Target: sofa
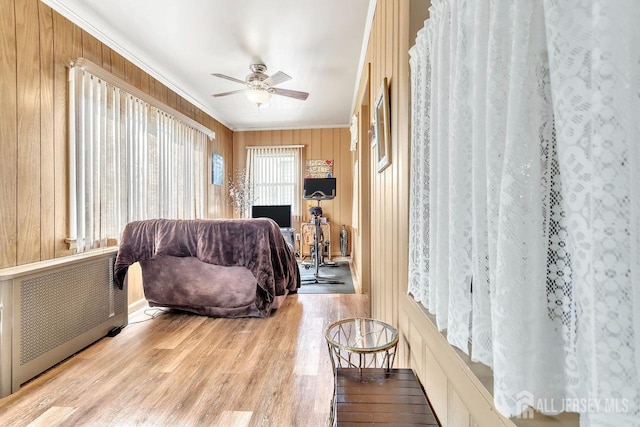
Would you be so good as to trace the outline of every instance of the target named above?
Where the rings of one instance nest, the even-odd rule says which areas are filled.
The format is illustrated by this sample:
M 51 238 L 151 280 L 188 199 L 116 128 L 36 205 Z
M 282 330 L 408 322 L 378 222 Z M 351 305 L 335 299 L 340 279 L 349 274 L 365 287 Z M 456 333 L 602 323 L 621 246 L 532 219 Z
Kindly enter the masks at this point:
M 132 263 L 139 262 L 142 270 L 143 287 L 145 296 L 150 306 L 160 306 L 215 317 L 267 317 L 280 306 L 288 293 L 297 291 L 300 285 L 300 274 L 293 249 L 285 240 L 277 224 L 271 218 L 251 219 L 197 220 L 173 220 L 159 219 L 131 222 L 124 229 L 114 267 L 114 281 L 118 287 L 122 288 L 128 268 Z

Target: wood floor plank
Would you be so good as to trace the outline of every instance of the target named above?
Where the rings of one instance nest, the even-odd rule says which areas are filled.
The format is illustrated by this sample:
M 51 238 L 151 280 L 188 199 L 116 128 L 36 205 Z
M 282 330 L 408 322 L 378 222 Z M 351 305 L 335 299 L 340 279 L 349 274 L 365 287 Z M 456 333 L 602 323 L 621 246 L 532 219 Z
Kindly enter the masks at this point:
M 103 339 L 27 383 L 17 392 L 0 400 L 0 425 L 25 426 L 46 418 L 50 425 L 185 426 L 219 425 L 260 426 L 323 426 L 328 424 L 333 390 L 333 376 L 324 338 L 325 327 L 343 317 L 367 316 L 369 303 L 366 295 L 350 294 L 346 295 L 290 295 L 273 315 L 266 319 L 216 319 L 176 312 L 163 313 L 152 319 L 147 316 L 135 316 L 136 321 L 147 318 L 151 320 L 128 325 L 117 337 Z M 76 408 L 72 412 L 55 408 Z
M 55 426 L 64 425 L 69 416 L 75 412 L 77 408 L 67 407 L 51 407 L 40 416 L 32 422 L 28 424 L 28 427 L 51 427 Z
M 207 319 L 204 317 L 200 317 L 195 321 L 191 321 L 187 314 L 180 317 L 180 322 L 167 322 L 168 326 L 167 330 L 162 334 L 162 337 L 154 347 L 158 349 L 174 349 L 179 345 L 196 329 Z
M 221 416 L 216 425 L 220 427 L 232 426 L 243 427 L 249 426 L 250 420 L 251 420 L 252 412 L 248 411 L 223 411 Z
M 300 343 L 295 359 L 294 373 L 298 375 L 311 375 L 315 376 L 318 374 L 319 360 L 326 344 L 324 338 L 324 323 L 322 318 L 313 318 L 301 325 L 310 333 L 305 334 L 306 340 Z

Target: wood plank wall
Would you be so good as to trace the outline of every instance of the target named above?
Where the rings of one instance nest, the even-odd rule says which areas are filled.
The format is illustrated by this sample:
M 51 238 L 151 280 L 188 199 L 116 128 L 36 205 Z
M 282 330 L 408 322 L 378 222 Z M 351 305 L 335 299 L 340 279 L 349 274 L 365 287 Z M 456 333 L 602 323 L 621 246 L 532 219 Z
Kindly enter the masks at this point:
M 423 21 L 430 3 L 426 0 L 378 0 L 366 55 L 368 65 L 360 76 L 359 99 L 355 113 L 359 115 L 364 126 L 367 111 L 371 122 L 373 111 L 369 108 L 377 97 L 384 77 L 389 81 L 391 120 L 391 165 L 381 173 L 377 172 L 374 149 L 370 151 L 371 159 L 368 171 L 362 170 L 360 177 L 361 181 L 369 179 L 369 192 L 371 206 L 370 227 L 370 262 L 371 316 L 395 325 L 399 329 L 400 341 L 396 367 L 413 367 L 424 386 L 440 420 L 445 427 L 514 426 L 511 421 L 499 415 L 493 404 L 491 395 L 469 369 L 467 363 L 439 332 L 423 308 L 407 294 L 408 278 L 408 245 L 410 150 L 410 77 L 408 49 L 414 44 L 418 24 L 411 25 L 411 14 L 419 11 L 423 14 L 421 18 L 413 17 L 415 21 Z M 356 254 L 354 263 L 366 265 Z M 365 229 L 356 238 L 363 238 L 368 234 Z M 367 153 L 359 152 L 359 159 L 365 158 Z
M 229 204 L 228 191 L 228 179 L 223 179 L 223 186 L 212 185 L 210 179 L 212 171 L 211 153 L 222 155 L 224 161 L 223 170 L 223 175 L 228 175 L 228 171 L 232 170 L 233 164 L 233 138 L 234 132 L 228 128 L 216 122 L 217 123 L 216 132 L 216 140 L 210 143 L 208 165 L 208 194 L 209 206 L 208 218 L 231 218 L 233 215 L 233 210 Z
M 391 165 L 378 174 L 375 150 L 370 151 L 371 159 L 368 165 L 369 169 L 361 172 L 360 180 L 369 180 L 370 211 L 370 232 L 371 264 L 370 279 L 372 316 L 392 324 L 398 325 L 398 308 L 399 294 L 406 292 L 408 268 L 408 236 L 409 124 L 409 75 L 408 60 L 409 38 L 409 2 L 401 0 L 378 0 L 366 55 L 368 75 L 361 75 L 359 93 L 368 95 L 369 99 L 361 101 L 357 110 L 362 126 L 366 126 L 373 121 L 373 109 L 365 106 L 372 105 L 379 94 L 383 79 L 387 77 L 391 117 Z
M 232 164 L 232 131 L 185 100 L 116 52 L 38 0 L 1 0 L 0 5 L 0 113 L 0 254 L 0 268 L 55 258 L 71 254 L 64 240 L 68 235 L 68 189 L 67 66 L 73 58 L 84 57 L 102 66 L 108 71 L 216 132 L 217 139 L 209 143 L 209 153 L 214 152 L 224 155 L 227 170 Z M 226 190 L 222 187 L 212 188 L 209 181 L 208 202 L 210 217 L 225 217 L 230 215 L 224 195 Z
M 325 128 L 317 129 L 275 130 L 233 132 L 234 144 L 234 168 L 240 169 L 246 166 L 246 146 L 304 145 L 303 154 L 303 165 L 306 160 L 329 159 L 334 160 L 334 174 L 337 186 L 335 199 L 321 202 L 323 213 L 329 220 L 331 224 L 331 249 L 332 255 L 340 255 L 339 240 L 339 233 L 342 224 L 346 225 L 351 236 L 352 208 L 352 176 L 353 172 L 350 148 L 350 132 L 348 128 Z M 301 198 L 304 207 L 303 218 L 304 222 L 309 220 L 309 214 L 306 208 L 312 202 L 306 201 Z M 301 227 L 294 224 L 298 234 Z

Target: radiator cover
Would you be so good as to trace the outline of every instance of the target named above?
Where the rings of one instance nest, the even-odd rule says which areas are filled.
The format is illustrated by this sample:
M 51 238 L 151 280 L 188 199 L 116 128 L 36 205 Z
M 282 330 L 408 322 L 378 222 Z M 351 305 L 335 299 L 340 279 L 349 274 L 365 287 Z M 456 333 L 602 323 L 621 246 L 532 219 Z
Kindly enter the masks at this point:
M 113 265 L 116 254 L 115 248 L 69 257 L 36 263 L 0 270 L 0 398 L 20 389 L 20 385 L 101 338 L 114 327 L 125 326 L 128 322 L 127 288 L 120 290 L 113 284 Z

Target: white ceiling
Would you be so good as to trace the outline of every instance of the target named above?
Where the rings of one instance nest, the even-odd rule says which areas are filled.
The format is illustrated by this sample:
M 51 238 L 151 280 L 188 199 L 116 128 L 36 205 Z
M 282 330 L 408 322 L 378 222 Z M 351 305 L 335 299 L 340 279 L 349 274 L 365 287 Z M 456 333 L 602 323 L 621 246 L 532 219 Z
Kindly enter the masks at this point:
M 47 4 L 188 100 L 233 130 L 338 127 L 348 126 L 356 95 L 358 78 L 363 61 L 376 0 L 88 0 L 42 0 Z M 268 68 L 266 75 L 282 71 L 293 78 L 277 86 L 311 93 L 306 101 L 273 95 L 268 109 L 259 109 L 248 101 L 243 93 L 215 98 L 210 95 L 244 88 L 240 84 L 215 77 L 210 73 L 220 73 L 244 80 L 252 63 L 265 63 Z

